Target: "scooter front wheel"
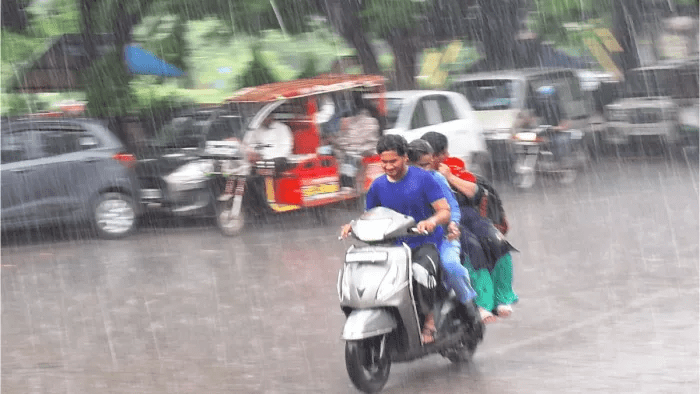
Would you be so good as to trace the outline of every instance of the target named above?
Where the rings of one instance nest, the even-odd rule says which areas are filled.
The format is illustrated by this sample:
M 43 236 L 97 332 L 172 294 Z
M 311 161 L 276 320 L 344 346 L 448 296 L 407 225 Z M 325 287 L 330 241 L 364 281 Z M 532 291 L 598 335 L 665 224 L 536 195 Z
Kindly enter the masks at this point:
M 388 350 L 382 344 L 384 340 L 384 336 L 379 336 L 365 339 L 346 342 L 345 353 L 346 366 L 350 379 L 357 389 L 366 393 L 374 393 L 378 392 L 383 388 L 387 381 L 390 373 L 391 361 Z
M 243 209 L 239 209 L 238 214 L 234 213 L 234 209 L 233 198 L 228 201 L 218 202 L 216 214 L 216 223 L 222 233 L 227 236 L 236 236 L 240 234 L 244 226 L 245 220 Z

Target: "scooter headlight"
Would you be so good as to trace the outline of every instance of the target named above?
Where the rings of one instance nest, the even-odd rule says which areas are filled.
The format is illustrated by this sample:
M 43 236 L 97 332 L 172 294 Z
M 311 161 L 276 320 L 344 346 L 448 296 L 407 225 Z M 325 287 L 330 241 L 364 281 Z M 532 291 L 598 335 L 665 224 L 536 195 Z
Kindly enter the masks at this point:
M 376 297 L 378 300 L 382 301 L 388 298 L 394 294 L 397 290 L 396 285 L 399 275 L 399 266 L 396 264 L 391 264 L 386 274 L 379 285 Z

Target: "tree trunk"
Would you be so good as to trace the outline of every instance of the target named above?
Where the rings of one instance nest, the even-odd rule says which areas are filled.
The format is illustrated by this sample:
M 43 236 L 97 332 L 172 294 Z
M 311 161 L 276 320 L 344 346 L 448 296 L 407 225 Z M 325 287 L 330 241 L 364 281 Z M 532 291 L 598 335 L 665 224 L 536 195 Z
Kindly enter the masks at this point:
M 1 23 L 2 21 L 2 27 L 17 32 L 21 32 L 29 27 L 29 20 L 23 4 L 18 0 L 3 0 L 1 5 L 2 13 Z
M 113 31 L 115 38 L 115 47 L 120 54 L 124 68 L 127 68 L 125 56 L 125 47 L 131 43 L 132 39 L 133 27 L 140 22 L 143 17 L 143 11 L 130 13 L 126 8 L 128 3 L 122 2 L 115 3 L 116 10 L 115 17 L 113 20 Z M 152 4 L 154 0 L 140 0 L 140 10 L 146 10 Z
M 627 0 L 612 0 L 613 16 L 613 33 L 623 50 L 622 54 L 620 55 L 623 71 L 640 66 L 640 61 L 637 50 L 635 29 L 637 20 L 638 9 L 639 3 Z
M 417 53 L 418 48 L 416 44 L 416 38 L 398 33 L 388 37 L 388 42 L 392 49 L 394 56 L 395 84 L 395 88 L 400 90 L 416 89 L 415 77 L 416 73 Z
M 518 51 L 516 51 L 516 36 L 520 29 L 520 22 L 518 16 L 519 4 L 520 0 L 478 0 L 481 12 L 481 39 L 483 46 L 487 64 L 490 69 L 502 69 L 513 68 L 522 62 L 518 57 Z
M 362 22 L 359 16 L 361 11 L 360 5 L 358 0 L 316 0 L 317 6 L 324 11 L 331 24 L 340 35 L 351 45 L 356 49 L 358 58 L 365 74 L 379 74 L 381 73 L 375 52 L 362 27 Z
M 97 57 L 97 49 L 94 38 L 92 10 L 96 0 L 80 0 L 79 4 L 81 17 L 82 29 L 82 37 L 84 48 L 87 54 L 87 63 L 85 67 L 89 66 Z

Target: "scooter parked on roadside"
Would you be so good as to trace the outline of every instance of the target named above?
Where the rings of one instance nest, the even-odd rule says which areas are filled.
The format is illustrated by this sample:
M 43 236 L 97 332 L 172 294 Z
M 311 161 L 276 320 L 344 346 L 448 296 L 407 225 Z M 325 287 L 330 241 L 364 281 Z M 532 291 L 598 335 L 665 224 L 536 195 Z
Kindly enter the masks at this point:
M 407 362 L 432 354 L 440 354 L 456 364 L 469 361 L 483 337 L 484 327 L 474 304 L 464 305 L 458 301 L 453 291 L 448 292 L 442 287 L 440 278 L 429 277 L 428 271 L 422 266 L 412 261 L 412 251 L 406 244 L 396 245 L 395 239 L 416 234 L 415 219 L 383 207 L 377 207 L 366 212 L 352 224 L 351 236 L 367 244 L 357 247 L 353 245 L 347 250 L 343 267 L 339 273 L 337 287 L 341 308 L 347 317 L 342 336 L 346 343 L 345 350 L 346 369 L 352 382 L 361 391 L 371 393 L 380 391 L 387 382 L 392 362 Z M 434 336 L 435 342 L 423 343 L 421 335 L 422 320 L 417 310 L 413 289 L 416 283 L 431 283 L 438 288 L 438 298 L 433 307 L 437 332 Z
M 579 130 L 557 130 L 550 126 L 544 125 L 531 130 L 518 132 L 514 135 L 512 143 L 514 155 L 514 183 L 518 188 L 525 189 L 531 188 L 536 182 L 537 174 L 555 177 L 563 184 L 571 184 L 576 178 L 577 172 L 585 166 L 588 160 L 587 151 L 583 139 L 583 133 Z

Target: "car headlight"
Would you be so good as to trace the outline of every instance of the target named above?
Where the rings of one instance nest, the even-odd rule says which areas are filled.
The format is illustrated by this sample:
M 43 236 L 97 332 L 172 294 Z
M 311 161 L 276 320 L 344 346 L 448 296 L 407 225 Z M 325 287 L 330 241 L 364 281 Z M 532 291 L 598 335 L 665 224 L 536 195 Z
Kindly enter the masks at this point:
M 182 166 L 168 175 L 164 177 L 168 184 L 177 187 L 197 185 L 207 180 L 206 174 L 213 171 L 213 162 L 210 160 L 201 160 L 188 163 Z
M 523 141 L 533 142 L 537 140 L 537 133 L 533 132 L 517 132 L 514 137 L 516 140 Z

